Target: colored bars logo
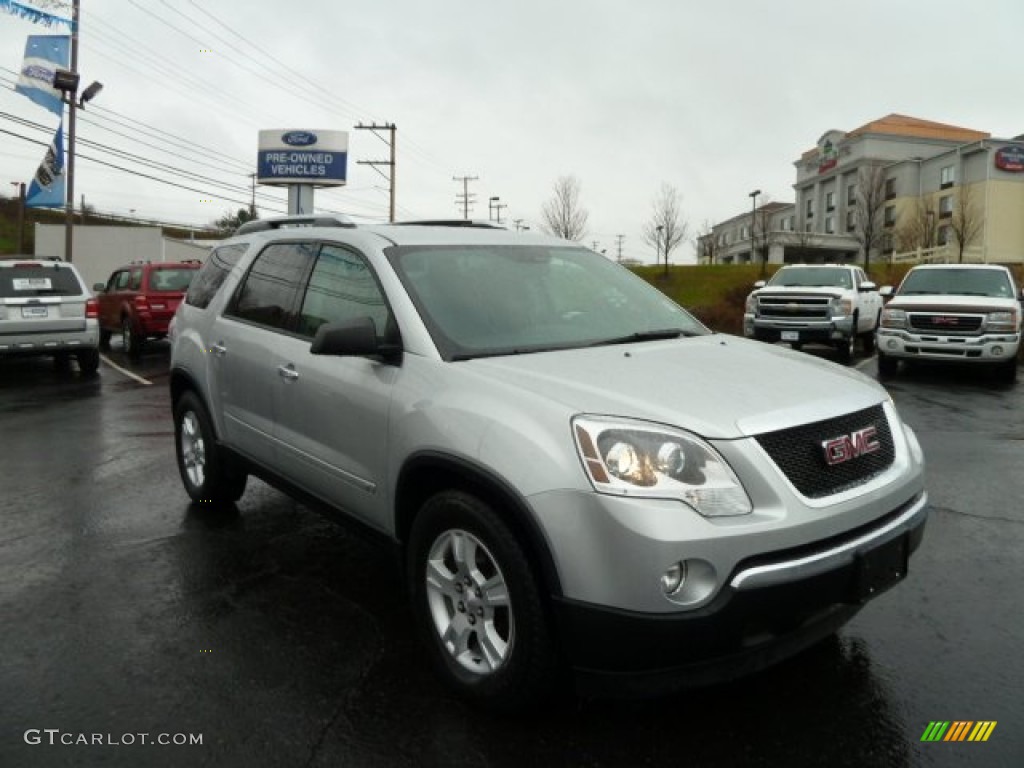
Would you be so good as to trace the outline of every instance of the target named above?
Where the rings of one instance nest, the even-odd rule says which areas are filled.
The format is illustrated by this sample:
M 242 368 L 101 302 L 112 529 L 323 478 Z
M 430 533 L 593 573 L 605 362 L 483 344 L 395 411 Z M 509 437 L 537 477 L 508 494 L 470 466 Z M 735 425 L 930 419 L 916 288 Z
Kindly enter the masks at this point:
M 928 725 L 921 738 L 921 742 L 936 742 L 940 741 L 953 742 L 961 742 L 965 741 L 980 742 L 987 741 L 997 725 L 997 721 L 932 721 Z

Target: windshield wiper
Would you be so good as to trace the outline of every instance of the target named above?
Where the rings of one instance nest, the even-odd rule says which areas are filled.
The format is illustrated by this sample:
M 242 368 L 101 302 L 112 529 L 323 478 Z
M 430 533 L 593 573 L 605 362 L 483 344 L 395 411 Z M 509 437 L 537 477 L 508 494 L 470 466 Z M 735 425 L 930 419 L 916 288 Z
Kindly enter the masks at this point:
M 619 337 L 592 342 L 588 346 L 597 346 L 614 345 L 655 340 L 663 340 L 684 337 L 690 337 L 698 335 L 693 332 L 680 329 L 659 329 L 639 332 Z

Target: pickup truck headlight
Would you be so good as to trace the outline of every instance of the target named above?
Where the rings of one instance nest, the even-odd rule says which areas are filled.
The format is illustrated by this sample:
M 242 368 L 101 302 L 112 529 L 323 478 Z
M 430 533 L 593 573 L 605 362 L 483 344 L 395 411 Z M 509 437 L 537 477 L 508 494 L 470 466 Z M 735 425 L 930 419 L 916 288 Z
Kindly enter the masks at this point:
M 905 311 L 901 309 L 891 309 L 887 308 L 882 310 L 880 321 L 880 326 L 886 328 L 892 328 L 905 329 L 907 326 L 907 316 Z
M 990 332 L 998 332 L 1011 333 L 1017 331 L 1017 318 L 1015 310 L 991 312 L 987 316 L 986 330 Z
M 837 298 L 832 301 L 832 314 L 835 316 L 848 316 L 852 314 L 853 310 L 853 303 L 851 299 L 847 298 Z
M 582 462 L 596 491 L 615 495 L 654 498 L 668 498 L 681 500 L 705 517 L 744 515 L 752 512 L 752 504 L 735 474 L 721 456 L 705 441 L 684 431 L 646 422 L 595 416 L 580 416 L 573 419 L 573 433 Z
M 751 294 L 747 296 L 745 310 L 746 314 L 756 315 L 757 311 L 757 300 L 755 296 Z

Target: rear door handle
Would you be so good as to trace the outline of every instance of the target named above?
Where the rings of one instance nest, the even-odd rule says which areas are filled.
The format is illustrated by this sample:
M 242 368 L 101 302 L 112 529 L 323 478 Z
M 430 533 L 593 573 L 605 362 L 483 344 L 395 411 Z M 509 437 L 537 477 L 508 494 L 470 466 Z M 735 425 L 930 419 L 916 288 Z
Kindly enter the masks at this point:
M 279 375 L 286 380 L 295 380 L 299 378 L 299 374 L 291 363 L 286 366 L 282 365 L 277 368 Z

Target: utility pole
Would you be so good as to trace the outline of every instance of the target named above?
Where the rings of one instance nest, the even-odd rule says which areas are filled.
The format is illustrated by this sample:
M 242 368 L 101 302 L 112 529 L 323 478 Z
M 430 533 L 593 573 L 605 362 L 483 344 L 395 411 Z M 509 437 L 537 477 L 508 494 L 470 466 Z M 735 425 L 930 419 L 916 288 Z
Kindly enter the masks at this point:
M 623 242 L 625 235 L 621 234 L 616 235 L 617 243 L 617 260 L 620 264 L 622 261 Z
M 498 203 L 494 206 L 496 214 L 496 223 L 500 224 L 502 223 L 501 214 L 502 209 L 507 208 L 507 204 Z
M 522 225 L 523 219 L 521 218 L 517 218 L 519 219 L 514 219 L 513 222 L 516 231 L 520 231 L 522 228 L 521 223 Z
M 599 242 L 595 240 L 593 241 L 592 242 L 592 250 L 595 252 L 599 252 L 598 250 L 599 246 Z
M 18 249 L 17 253 L 21 255 L 25 255 L 25 240 L 24 235 L 26 192 L 26 184 L 19 182 L 11 182 L 12 185 L 18 188 L 18 197 L 19 203 L 17 217 Z
M 256 219 L 256 205 L 255 201 L 257 173 L 250 173 L 249 176 L 252 181 L 251 189 L 250 219 Z
M 462 176 L 460 177 L 453 177 L 453 181 L 461 182 L 463 186 L 463 192 L 457 195 L 457 204 L 461 204 L 463 211 L 463 218 L 468 220 L 469 216 L 469 208 L 471 200 L 476 195 L 469 193 L 468 188 L 469 181 L 477 181 L 479 177 L 473 176 Z
M 396 125 L 392 123 L 364 125 L 361 123 L 355 126 L 355 130 L 369 130 L 389 146 L 390 154 L 390 160 L 366 161 L 361 160 L 357 163 L 371 166 L 389 182 L 389 222 L 395 222 L 396 192 Z M 384 174 L 377 166 L 389 166 L 389 174 Z M 390 139 L 385 138 L 377 131 L 386 131 L 390 132 Z
M 68 263 L 72 262 L 73 254 L 73 228 L 75 151 L 76 131 L 76 95 L 73 91 L 67 95 L 68 113 L 68 128 L 67 149 L 65 161 L 66 179 L 65 234 L 64 258 Z M 73 0 L 72 7 L 72 21 L 70 39 L 70 73 L 78 74 L 78 55 L 80 12 L 80 0 Z

